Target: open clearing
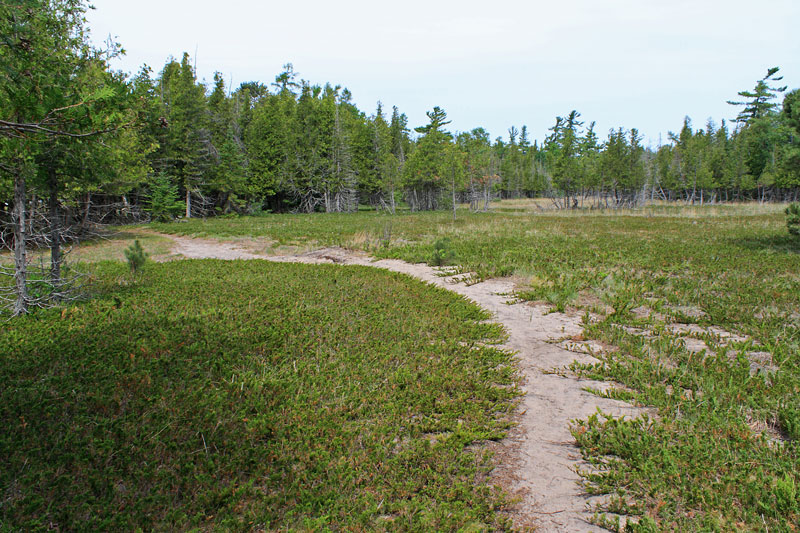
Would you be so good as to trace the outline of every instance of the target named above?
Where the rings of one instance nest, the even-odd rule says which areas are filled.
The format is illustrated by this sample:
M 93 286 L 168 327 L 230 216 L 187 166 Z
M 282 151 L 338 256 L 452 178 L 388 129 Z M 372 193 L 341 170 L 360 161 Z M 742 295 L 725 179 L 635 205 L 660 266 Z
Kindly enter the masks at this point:
M 421 213 L 391 217 L 370 213 L 336 216 L 267 216 L 229 221 L 208 219 L 153 226 L 157 231 L 239 243 L 255 254 L 296 254 L 329 246 L 365 251 L 378 258 L 452 265 L 452 272 L 472 283 L 489 279 L 508 279 L 515 283 L 517 298 L 569 313 L 597 317 L 584 323 L 584 333 L 600 363 L 571 365 L 575 375 L 618 384 L 603 395 L 650 409 L 657 415 L 623 421 L 597 416 L 583 420 L 572 431 L 584 457 L 597 470 L 584 476 L 588 492 L 609 496 L 602 508 L 611 518 L 596 521 L 613 528 L 613 513 L 642 517 L 643 526 L 670 529 L 792 529 L 800 515 L 797 439 L 800 422 L 800 243 L 786 232 L 781 206 L 751 204 L 693 207 L 660 205 L 629 211 L 535 213 L 523 205 L 500 203 L 495 213 L 461 213 L 455 222 L 447 213 Z
M 585 388 L 605 389 L 597 382 L 556 373 L 575 361 L 591 365 L 599 361 L 587 354 L 573 353 L 552 343 L 563 339 L 582 338 L 581 317 L 548 312 L 550 306 L 508 302 L 515 288 L 512 282 L 494 279 L 471 285 L 444 275 L 440 271 L 424 264 L 411 264 L 397 260 L 372 260 L 365 255 L 338 248 L 323 248 L 311 252 L 294 255 L 269 256 L 270 261 L 318 264 L 365 265 L 402 273 L 447 289 L 466 297 L 491 313 L 494 319 L 504 327 L 509 337 L 501 347 L 514 352 L 523 375 L 521 387 L 524 394 L 519 408 L 518 427 L 510 441 L 505 443 L 501 450 L 505 464 L 499 463 L 495 478 L 504 477 L 508 487 L 523 500 L 511 512 L 517 523 L 534 525 L 539 531 L 594 530 L 590 523 L 589 502 L 580 486 L 576 466 L 587 467 L 579 462 L 580 456 L 570 432 L 570 421 L 588 417 L 599 409 L 614 416 L 636 416 L 639 411 L 624 402 L 598 397 Z M 174 252 L 188 258 L 248 259 L 265 258 L 230 244 L 176 237 Z
M 644 530 L 794 530 L 800 515 L 798 440 L 800 432 L 800 244 L 786 233 L 780 210 L 771 206 L 657 207 L 625 212 L 536 213 L 523 205 L 501 203 L 494 214 L 460 213 L 455 223 L 445 213 L 277 216 L 191 221 L 124 230 L 139 237 L 158 262 L 185 257 L 272 258 L 270 267 L 260 261 L 176 261 L 148 266 L 141 281 L 131 281 L 119 263 L 100 263 L 97 279 L 105 296 L 59 313 L 40 313 L 13 326 L 0 340 L 21 345 L 32 362 L 14 383 L 21 395 L 6 387 L 3 393 L 29 404 L 9 404 L 2 413 L 6 425 L 32 424 L 18 413 L 37 412 L 34 391 L 67 400 L 70 390 L 56 387 L 61 370 L 49 372 L 50 380 L 30 381 L 42 369 L 44 353 L 70 353 L 57 339 L 75 339 L 91 325 L 102 338 L 93 314 L 106 318 L 105 327 L 124 332 L 136 320 L 114 321 L 115 293 L 128 313 L 128 297 L 141 319 L 148 309 L 170 310 L 212 324 L 237 323 L 235 337 L 244 342 L 259 285 L 277 290 L 264 298 L 276 305 L 309 300 L 324 315 L 282 317 L 299 346 L 330 349 L 329 361 L 362 352 L 343 341 L 350 315 L 386 323 L 356 334 L 380 354 L 398 327 L 410 337 L 387 361 L 397 361 L 431 347 L 448 346 L 454 361 L 469 361 L 476 353 L 485 370 L 448 373 L 447 383 L 488 387 L 466 393 L 489 401 L 450 403 L 452 418 L 441 415 L 439 402 L 457 395 L 451 387 L 438 396 L 423 372 L 413 365 L 389 377 L 437 398 L 431 415 L 406 413 L 401 429 L 385 429 L 394 441 L 380 440 L 374 454 L 409 447 L 415 460 L 404 467 L 410 482 L 402 491 L 389 481 L 358 492 L 366 478 L 348 486 L 360 503 L 342 502 L 325 489 L 329 469 L 346 468 L 335 453 L 322 456 L 298 445 L 285 459 L 314 469 L 290 496 L 265 492 L 264 485 L 175 504 L 175 512 L 158 524 L 247 527 L 249 519 L 270 529 L 293 528 L 394 529 L 439 528 L 508 529 L 507 516 L 519 527 L 538 525 L 543 531 L 586 530 L 597 525 L 615 529 L 615 515 L 632 516 Z M 34 492 L 38 500 L 18 499 L 31 491 L 32 478 L 17 474 L 5 480 L 7 501 L 58 507 L 57 492 Z M 167 328 L 156 354 L 167 355 L 170 337 L 209 339 L 183 348 L 201 355 L 214 334 Z M 317 382 L 338 390 L 324 401 L 351 398 L 348 374 L 333 372 Z M 398 413 L 379 409 L 362 419 L 359 429 L 389 427 Z M 119 252 L 106 242 L 78 249 L 89 260 L 101 260 Z M 198 443 L 190 452 L 207 457 L 206 430 L 174 437 Z M 219 374 L 183 384 L 183 390 L 227 382 Z M 498 482 L 520 499 L 514 506 L 486 487 Z M 356 473 L 377 456 L 367 451 L 346 464 Z M 276 357 L 274 386 L 295 372 Z M 32 454 L 19 454 L 9 463 L 29 473 Z M 197 494 L 219 490 L 218 477 L 203 478 Z M 24 523 L 16 503 L 2 509 L 10 523 Z M 515 367 L 523 396 L 511 413 Z M 430 282 L 425 284 L 365 266 L 396 270 Z M 485 312 L 438 288 L 444 287 L 479 304 Z M 138 389 L 153 376 L 151 372 L 131 378 Z M 603 511 L 588 524 L 587 502 Z M 146 402 L 137 408 L 151 418 L 159 410 Z M 364 510 L 357 518 L 344 517 L 347 506 Z M 498 347 L 517 352 L 514 367 Z M 474 310 L 450 317 L 450 310 L 463 305 Z M 346 265 L 276 265 L 281 261 Z M 181 289 L 169 299 L 162 294 L 174 284 Z M 485 319 L 504 323 L 506 337 Z M 149 332 L 160 332 L 167 324 L 148 324 Z M 425 466 L 440 465 L 451 460 L 456 470 Z M 485 451 L 495 451 L 494 463 L 483 460 Z M 449 266 L 443 277 L 431 265 Z M 354 409 L 344 401 L 341 416 Z M 45 420 L 37 431 L 53 429 Z

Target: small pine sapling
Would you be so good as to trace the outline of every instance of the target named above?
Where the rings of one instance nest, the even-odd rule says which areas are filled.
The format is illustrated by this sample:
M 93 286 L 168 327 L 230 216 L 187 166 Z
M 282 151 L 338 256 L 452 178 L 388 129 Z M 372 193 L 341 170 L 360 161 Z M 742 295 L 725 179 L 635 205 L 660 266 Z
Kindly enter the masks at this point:
M 124 251 L 125 256 L 132 273 L 135 274 L 140 270 L 147 260 L 148 255 L 145 251 L 137 238 L 131 246 Z
M 434 243 L 434 249 L 428 260 L 428 264 L 432 266 L 444 266 L 454 264 L 456 257 L 455 253 L 451 248 L 451 242 L 449 238 L 444 237 L 436 240 Z
M 787 228 L 790 234 L 800 237 L 800 203 L 792 203 L 786 208 L 785 212 L 787 216 Z

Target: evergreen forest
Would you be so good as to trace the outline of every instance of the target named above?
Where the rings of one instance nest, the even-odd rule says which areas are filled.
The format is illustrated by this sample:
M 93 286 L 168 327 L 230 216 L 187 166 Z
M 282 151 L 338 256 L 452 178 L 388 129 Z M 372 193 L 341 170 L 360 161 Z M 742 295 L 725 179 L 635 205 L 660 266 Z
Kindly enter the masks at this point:
M 687 117 L 660 147 L 645 146 L 635 126 L 600 132 L 576 110 L 566 110 L 546 132 L 531 133 L 525 125 L 508 127 L 507 136 L 494 138 L 480 126 L 466 132 L 449 131 L 446 111 L 438 106 L 427 112 L 428 124 L 411 125 L 402 110 L 378 102 L 373 110 L 358 109 L 349 90 L 335 83 L 316 85 L 299 77 L 290 63 L 270 81 L 252 81 L 229 88 L 219 72 L 210 83 L 198 81 L 190 55 L 171 60 L 156 71 L 144 65 L 136 74 L 113 71 L 108 63 L 123 50 L 113 42 L 100 49 L 90 42 L 85 26 L 83 1 L 44 2 L 48 9 L 29 8 L 25 2 L 3 2 L 0 15 L 4 40 L 0 55 L 5 68 L 0 76 L 1 136 L 0 209 L 3 242 L 13 246 L 12 207 L 24 202 L 33 234 L 43 235 L 55 224 L 60 232 L 92 222 L 123 222 L 263 212 L 352 212 L 363 206 L 394 212 L 400 204 L 414 211 L 448 208 L 455 203 L 469 202 L 473 210 L 486 210 L 492 199 L 548 197 L 557 208 L 625 207 L 656 199 L 681 200 L 694 204 L 741 200 L 778 201 L 797 200 L 800 189 L 800 91 L 787 91 L 776 66 L 731 101 L 734 120 L 697 126 Z

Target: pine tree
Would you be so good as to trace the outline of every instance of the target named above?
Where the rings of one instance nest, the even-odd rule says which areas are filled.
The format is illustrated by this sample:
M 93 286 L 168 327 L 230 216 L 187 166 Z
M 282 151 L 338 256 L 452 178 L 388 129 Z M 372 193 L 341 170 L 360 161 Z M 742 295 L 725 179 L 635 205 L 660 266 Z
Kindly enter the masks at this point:
M 750 124 L 755 121 L 768 115 L 776 110 L 779 105 L 770 101 L 775 99 L 779 93 L 784 92 L 787 88 L 786 86 L 778 87 L 773 87 L 768 84 L 783 80 L 783 76 L 775 77 L 780 67 L 773 67 L 768 70 L 766 75 L 756 83 L 756 85 L 752 91 L 741 91 L 736 94 L 748 100 L 742 101 L 728 101 L 727 103 L 731 105 L 745 107 L 737 116 L 736 122 L 746 124 Z
M 584 123 L 578 120 L 581 114 L 574 110 L 565 118 L 557 117 L 555 125 L 549 129 L 553 133 L 547 138 L 545 146 L 548 157 L 548 167 L 552 175 L 553 186 L 564 195 L 562 207 L 577 207 L 578 203 L 576 192 L 581 188 L 581 170 L 578 158 L 580 154 L 580 128 Z
M 501 190 L 505 197 L 517 197 L 521 196 L 523 185 L 523 155 L 522 148 L 518 143 L 517 138 L 520 134 L 519 130 L 513 126 L 508 130 L 509 138 L 509 142 L 505 147 L 500 167 L 501 183 Z
M 784 99 L 781 119 L 784 130 L 784 138 L 779 151 L 779 161 L 778 165 L 780 170 L 779 186 L 787 190 L 794 189 L 794 200 L 797 200 L 797 192 L 800 187 L 800 89 L 795 89 L 786 95 Z
M 203 179 L 212 164 L 215 151 L 211 138 L 210 119 L 206 104 L 205 87 L 197 82 L 194 70 L 188 54 L 184 53 L 180 62 L 172 61 L 165 66 L 157 81 L 157 90 L 162 108 L 163 123 L 164 127 L 159 130 L 159 150 L 155 153 L 154 168 L 176 178 L 179 186 L 183 189 L 186 202 L 186 217 L 192 217 L 192 197 L 205 184 Z
M 580 164 L 580 183 L 582 189 L 595 189 L 599 188 L 601 184 L 599 179 L 600 175 L 598 167 L 599 163 L 599 154 L 600 148 L 597 136 L 594 130 L 595 126 L 595 122 L 591 122 L 579 142 Z
M 221 75 L 218 71 L 214 76 L 214 87 L 208 98 L 209 130 L 213 149 L 211 160 L 205 181 L 216 197 L 217 208 L 226 213 L 235 208 L 239 209 L 251 194 L 248 185 L 248 166 L 243 139 L 243 129 L 239 123 L 236 106 L 239 102 L 227 96 L 224 81 Z
M 482 128 L 475 128 L 471 132 L 461 133 L 456 140 L 464 157 L 464 178 L 469 191 L 471 211 L 476 211 L 480 210 L 487 211 L 490 203 L 492 187 L 500 180 L 498 159 L 489 139 L 489 134 Z
M 409 138 L 408 120 L 405 114 L 401 114 L 396 106 L 394 106 L 390 123 L 391 152 L 398 161 L 401 169 L 405 163 L 406 158 L 410 150 L 411 142 Z
M 276 95 L 263 96 L 252 111 L 252 118 L 244 129 L 244 136 L 250 167 L 250 176 L 249 187 L 255 195 L 263 201 L 271 197 L 275 200 L 272 207 L 281 210 L 280 195 L 287 185 L 292 165 L 293 154 L 292 141 L 294 137 L 293 132 L 297 127 L 295 123 L 295 113 L 296 103 L 293 96 L 287 92 Z
M 785 210 L 787 217 L 787 228 L 790 234 L 800 237 L 800 203 L 791 203 Z
M 185 205 L 179 199 L 179 195 L 178 188 L 166 174 L 159 173 L 150 180 L 149 191 L 146 196 L 148 200 L 148 204 L 145 209 L 154 220 L 164 222 L 171 220 L 185 210 Z
M 442 189 L 450 166 L 448 159 L 448 146 L 451 141 L 451 135 L 442 128 L 448 124 L 445 111 L 437 106 L 433 110 L 426 113 L 429 119 L 429 124 L 415 128 L 415 131 L 423 134 L 419 140 L 415 149 L 408 159 L 404 167 L 403 183 L 406 190 L 406 197 L 413 211 L 420 210 L 432 210 L 438 207 Z
M 375 114 L 369 122 L 372 129 L 372 168 L 375 178 L 375 183 L 366 189 L 371 199 L 371 203 L 381 209 L 385 209 L 394 214 L 395 210 L 395 190 L 398 185 L 399 171 L 399 161 L 392 151 L 392 134 L 390 126 L 384 118 L 382 105 L 379 101 Z

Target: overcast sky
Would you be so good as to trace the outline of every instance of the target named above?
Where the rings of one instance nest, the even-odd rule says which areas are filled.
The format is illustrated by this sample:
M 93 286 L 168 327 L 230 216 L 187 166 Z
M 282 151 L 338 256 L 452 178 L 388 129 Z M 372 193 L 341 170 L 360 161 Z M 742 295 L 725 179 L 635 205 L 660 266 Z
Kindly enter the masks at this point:
M 439 105 L 449 114 L 451 131 L 465 131 L 482 125 L 494 136 L 506 136 L 508 127 L 527 125 L 532 139 L 542 139 L 557 116 L 576 108 L 586 122 L 595 121 L 602 140 L 613 127 L 638 128 L 653 145 L 670 130 L 677 132 L 687 114 L 699 128 L 710 117 L 717 121 L 735 116 L 737 112 L 725 103 L 740 90 L 751 89 L 769 67 L 779 66 L 789 88 L 800 87 L 800 0 L 570 0 L 530 1 L 410 0 L 389 3 L 361 0 L 282 2 L 180 0 L 93 0 L 96 9 L 89 13 L 89 25 L 97 42 L 116 35 L 128 54 L 113 66 L 134 73 L 144 62 L 158 72 L 170 55 L 179 59 L 184 51 L 196 57 L 198 78 L 210 81 L 217 70 L 235 87 L 246 81 L 272 82 L 284 64 L 291 61 L 301 78 L 320 84 L 327 82 L 349 87 L 359 108 L 371 115 L 379 99 L 389 111 L 394 104 L 408 116 L 411 127 L 426 123 L 425 111 Z

